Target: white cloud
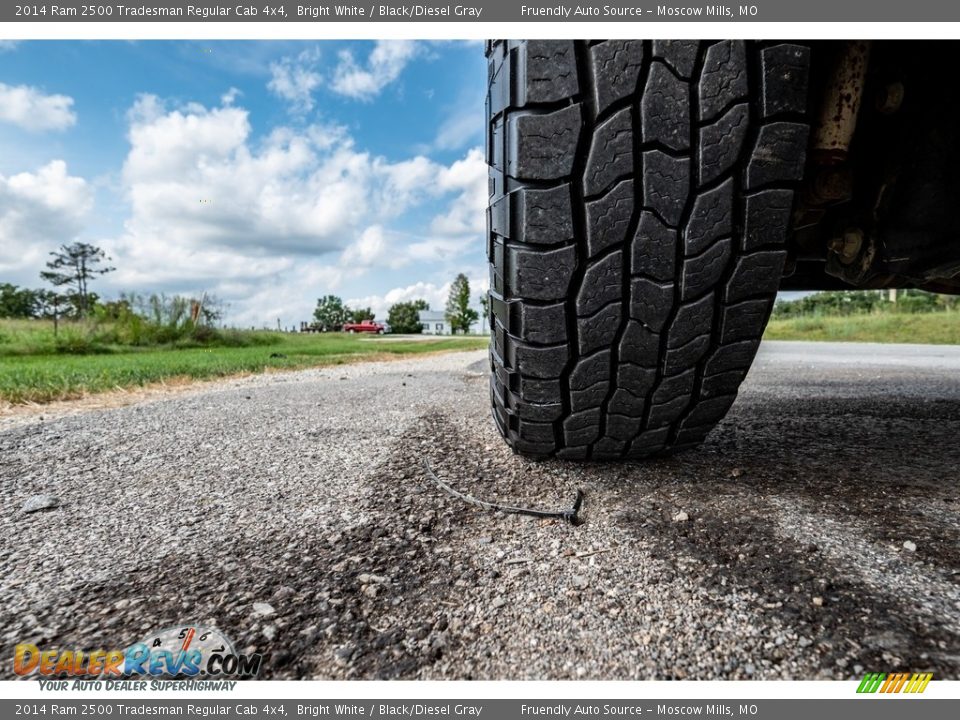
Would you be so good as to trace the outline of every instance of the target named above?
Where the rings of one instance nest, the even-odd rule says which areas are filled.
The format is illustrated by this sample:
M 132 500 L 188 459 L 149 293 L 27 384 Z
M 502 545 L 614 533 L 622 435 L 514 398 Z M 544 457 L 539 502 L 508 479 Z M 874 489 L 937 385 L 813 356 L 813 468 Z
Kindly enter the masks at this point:
M 55 160 L 33 172 L 24 172 L 7 177 L 0 175 L 0 271 L 12 274 L 19 270 L 38 267 L 49 251 L 75 238 L 82 230 L 93 205 L 93 190 L 83 178 L 69 175 L 66 164 L 61 160 Z
M 138 239 L 177 238 L 176 242 L 204 249 L 217 246 L 275 255 L 283 252 L 319 254 L 344 249 L 356 229 L 373 217 L 390 217 L 404 210 L 419 195 L 415 183 L 423 171 L 418 160 L 392 164 L 354 149 L 352 140 L 338 127 L 314 126 L 302 133 L 279 127 L 259 143 L 252 142 L 247 110 L 232 105 L 208 109 L 194 105 L 165 111 L 151 95 L 140 99 L 131 115 L 130 148 L 123 173 L 133 207 L 129 228 Z
M 242 91 L 235 87 L 231 87 L 228 91 L 221 96 L 221 104 L 225 106 L 231 106 L 239 97 L 243 95 Z
M 300 320 L 311 319 L 319 295 L 340 292 L 346 274 L 339 268 L 329 266 L 313 259 L 298 263 L 294 271 L 269 275 L 253 281 L 223 283 L 215 289 L 218 296 L 229 299 L 228 321 L 240 327 L 250 326 L 275 328 L 278 318 L 284 327 L 296 327 Z
M 378 319 L 385 320 L 392 305 L 399 302 L 408 302 L 420 299 L 425 300 L 432 310 L 444 310 L 451 288 L 451 281 L 441 284 L 419 281 L 410 285 L 394 288 L 382 295 L 377 294 L 347 299 L 346 304 L 351 307 L 370 307 Z M 488 290 L 489 286 L 488 276 L 484 268 L 476 268 L 471 272 L 467 272 L 471 290 L 471 304 L 479 310 L 479 296 Z
M 484 211 L 488 198 L 488 169 L 482 148 L 472 148 L 464 158 L 455 162 L 448 168 L 444 168 L 437 178 L 438 188 L 446 192 L 458 192 L 457 198 L 450 204 L 448 212 L 435 218 L 432 223 L 431 228 L 434 233 L 444 236 L 461 236 L 485 232 L 485 218 Z
M 335 92 L 355 99 L 368 100 L 376 96 L 388 85 L 398 78 L 407 64 L 420 53 L 420 44 L 409 40 L 377 40 L 365 64 L 358 63 L 350 50 L 343 50 L 339 56 L 339 63 L 334 71 L 331 87 Z
M 322 84 L 322 77 L 317 68 L 320 55 L 319 50 L 315 48 L 300 53 L 295 57 L 286 57 L 270 65 L 271 79 L 268 84 L 268 89 L 281 98 L 288 102 L 292 111 L 299 114 L 304 114 L 312 110 L 314 106 L 313 92 Z
M 47 95 L 37 88 L 25 85 L 11 86 L 0 82 L 0 121 L 11 123 L 30 131 L 55 130 L 63 130 L 75 124 L 76 115 L 72 108 L 74 101 L 71 97 L 59 94 Z
M 376 319 L 385 320 L 392 305 L 399 302 L 407 302 L 420 299 L 426 300 L 432 310 L 442 310 L 445 306 L 451 283 L 441 285 L 420 281 L 404 287 L 393 288 L 383 295 L 371 295 L 346 299 L 346 304 L 351 307 L 369 307 L 374 311 Z
M 7 52 L 12 51 L 16 48 L 19 43 L 18 41 L 8 40 L 0 40 L 0 52 Z
M 173 108 L 154 96 L 141 96 L 128 115 L 130 148 L 121 178 L 132 209 L 122 236 L 102 243 L 115 259 L 118 270 L 105 280 L 113 288 L 216 293 L 232 304 L 228 320 L 243 325 L 308 318 L 318 294 L 337 292 L 362 275 L 434 263 L 454 262 L 482 237 L 486 183 L 482 152 L 476 148 L 448 167 L 421 156 L 393 162 L 360 150 L 342 127 L 314 124 L 297 130 L 280 126 L 263 138 L 254 140 L 247 110 L 232 103 L 209 108 L 194 104 Z M 420 207 L 425 201 L 447 203 L 432 221 L 428 214 L 421 233 L 398 232 L 390 226 L 412 208 Z
M 404 257 L 398 246 L 402 236 L 385 229 L 380 225 L 373 225 L 362 231 L 357 239 L 345 249 L 340 258 L 340 264 L 345 267 L 356 269 L 368 269 L 374 267 L 383 267 L 398 268 L 408 263 L 408 259 Z
M 485 231 L 485 208 L 487 200 L 487 168 L 481 148 L 472 148 L 465 157 L 446 167 L 421 157 L 391 166 L 387 174 L 387 197 L 404 206 L 414 204 L 418 199 L 417 194 L 427 188 L 432 195 L 452 195 L 446 212 L 437 215 L 430 221 L 428 233 L 414 235 L 389 230 L 380 225 L 369 225 L 341 255 L 341 265 L 354 268 L 379 267 L 397 269 L 416 263 L 447 263 L 462 255 Z

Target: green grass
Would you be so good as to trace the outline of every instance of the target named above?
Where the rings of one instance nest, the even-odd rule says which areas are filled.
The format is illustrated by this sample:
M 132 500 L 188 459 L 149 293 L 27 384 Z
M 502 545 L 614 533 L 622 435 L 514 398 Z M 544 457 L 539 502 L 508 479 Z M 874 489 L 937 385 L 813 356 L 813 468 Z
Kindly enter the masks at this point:
M 74 398 L 97 392 L 192 379 L 206 379 L 273 370 L 294 369 L 433 352 L 484 348 L 488 341 L 486 337 L 448 338 L 424 341 L 339 334 L 290 334 L 262 331 L 224 331 L 217 336 L 215 346 L 197 347 L 194 341 L 181 341 L 161 346 L 133 347 L 101 341 L 111 335 L 91 325 L 64 323 L 54 338 L 52 323 L 41 321 L 0 321 L 0 400 L 16 404 Z M 947 344 L 960 344 L 960 311 L 928 313 L 890 313 L 812 317 L 771 320 L 764 337 L 771 340 L 788 340 Z
M 289 335 L 268 331 L 217 330 L 206 328 L 193 329 L 189 327 L 172 328 L 146 323 L 135 317 L 136 322 L 100 321 L 61 321 L 57 333 L 51 320 L 20 320 L 0 319 L 0 357 L 16 355 L 81 354 L 100 354 L 129 351 L 133 349 L 172 349 L 198 347 L 240 347 L 276 344 Z
M 448 338 L 426 341 L 354 336 L 336 333 L 322 334 L 287 334 L 271 332 L 241 332 L 224 339 L 232 346 L 204 347 L 169 346 L 142 348 L 123 346 L 97 346 L 96 352 L 72 353 L 63 349 L 63 337 L 82 336 L 84 329 L 75 327 L 61 327 L 58 344 L 53 341 L 51 326 L 39 321 L 0 321 L 0 400 L 11 403 L 42 402 L 80 397 L 88 394 L 182 379 L 205 379 L 277 369 L 295 369 L 442 351 L 477 349 L 487 347 L 487 337 Z
M 945 311 L 929 313 L 885 313 L 843 316 L 828 316 L 795 318 L 770 321 L 763 339 L 774 340 L 794 340 L 893 343 L 946 344 L 960 344 L 960 312 Z

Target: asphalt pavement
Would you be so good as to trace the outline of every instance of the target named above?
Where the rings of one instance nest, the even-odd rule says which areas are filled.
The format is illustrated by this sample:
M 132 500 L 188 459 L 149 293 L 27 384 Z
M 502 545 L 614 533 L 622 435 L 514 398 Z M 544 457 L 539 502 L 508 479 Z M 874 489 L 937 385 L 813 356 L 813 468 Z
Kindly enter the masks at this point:
M 185 624 L 217 626 L 241 649 L 268 654 L 261 678 L 595 679 L 850 679 L 869 671 L 934 671 L 934 678 L 960 679 L 960 347 L 771 342 L 764 345 L 731 413 L 699 449 L 654 462 L 600 465 L 529 461 L 511 454 L 490 421 L 484 352 L 473 352 L 261 376 L 206 385 L 124 407 L 18 415 L 0 426 L 0 654 L 10 659 L 15 643 L 84 648 L 123 647 L 158 629 Z M 449 486 L 482 499 L 536 507 L 565 508 L 584 490 L 583 525 L 479 511 L 438 488 L 423 470 L 424 459 Z M 58 497 L 57 507 L 25 513 L 24 502 L 45 494 Z

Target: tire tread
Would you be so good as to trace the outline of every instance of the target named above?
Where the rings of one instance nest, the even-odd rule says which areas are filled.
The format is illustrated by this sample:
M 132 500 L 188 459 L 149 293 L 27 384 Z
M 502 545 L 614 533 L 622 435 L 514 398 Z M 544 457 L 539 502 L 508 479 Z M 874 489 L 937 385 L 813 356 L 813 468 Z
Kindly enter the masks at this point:
M 608 40 L 596 41 L 489 41 L 487 157 L 491 172 L 487 247 L 491 271 L 491 400 L 496 424 L 514 451 L 537 457 L 603 460 L 646 457 L 696 445 L 726 415 L 753 359 L 779 285 L 796 186 L 802 178 L 809 129 L 806 104 L 810 49 L 791 43 Z

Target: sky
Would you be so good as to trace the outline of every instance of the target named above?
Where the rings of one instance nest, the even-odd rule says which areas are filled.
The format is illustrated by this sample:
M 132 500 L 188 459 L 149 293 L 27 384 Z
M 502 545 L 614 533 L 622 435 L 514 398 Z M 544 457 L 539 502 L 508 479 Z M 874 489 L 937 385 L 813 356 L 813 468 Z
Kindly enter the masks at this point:
M 488 173 L 483 158 L 483 106 L 486 76 L 482 42 L 339 41 L 4 41 L 0 43 L 0 282 L 42 288 L 39 273 L 54 248 L 78 240 L 104 248 L 117 270 L 97 280 L 92 289 L 108 300 L 124 292 L 217 295 L 226 305 L 228 325 L 290 327 L 310 318 L 318 296 L 335 293 L 353 307 L 371 306 L 380 320 L 393 302 L 421 298 L 442 309 L 451 280 L 460 271 L 469 277 L 475 302 L 489 282 L 483 244 Z

